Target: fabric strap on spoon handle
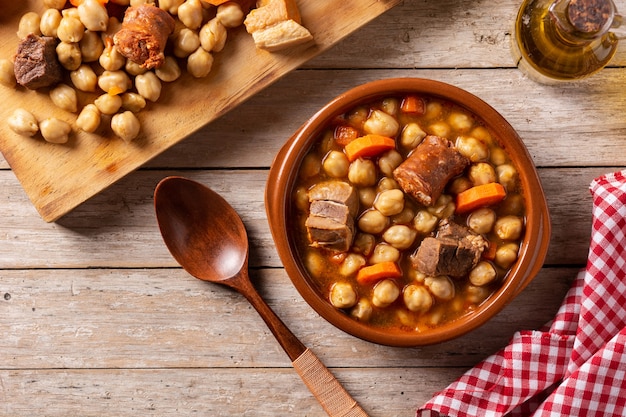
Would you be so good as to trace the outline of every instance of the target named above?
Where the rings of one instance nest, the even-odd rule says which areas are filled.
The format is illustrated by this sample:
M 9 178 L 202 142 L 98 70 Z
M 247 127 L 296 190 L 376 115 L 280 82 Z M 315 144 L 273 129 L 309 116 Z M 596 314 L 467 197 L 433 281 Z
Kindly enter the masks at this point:
M 300 376 L 303 381 L 318 400 L 329 416 L 334 417 L 367 417 L 367 414 L 350 395 L 314 353 L 307 348 L 301 355 L 292 362 L 294 368 Z

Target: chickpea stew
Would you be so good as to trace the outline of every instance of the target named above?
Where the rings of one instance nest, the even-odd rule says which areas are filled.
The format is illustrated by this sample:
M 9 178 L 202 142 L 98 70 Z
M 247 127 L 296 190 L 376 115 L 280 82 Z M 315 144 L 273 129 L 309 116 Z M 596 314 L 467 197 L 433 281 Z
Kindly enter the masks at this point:
M 435 96 L 407 93 L 387 96 L 364 103 L 336 116 L 319 136 L 302 160 L 293 189 L 292 211 L 297 249 L 314 284 L 332 305 L 353 319 L 372 327 L 410 332 L 419 332 L 448 323 L 474 310 L 504 283 L 518 256 L 526 228 L 526 207 L 517 168 L 497 138 L 479 117 L 459 105 Z

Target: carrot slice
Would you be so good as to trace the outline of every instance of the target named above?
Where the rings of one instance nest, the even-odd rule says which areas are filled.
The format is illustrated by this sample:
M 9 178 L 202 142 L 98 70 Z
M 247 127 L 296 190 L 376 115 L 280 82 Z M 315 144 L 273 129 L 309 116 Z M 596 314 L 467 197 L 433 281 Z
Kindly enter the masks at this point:
M 362 136 L 348 143 L 344 148 L 349 161 L 353 161 L 361 157 L 369 157 L 377 155 L 387 150 L 394 149 L 395 147 L 395 140 L 391 138 L 379 135 L 369 134 L 368 135 Z
M 399 266 L 394 262 L 387 261 L 367 266 L 362 268 L 358 271 L 356 279 L 359 284 L 372 284 L 380 280 L 387 278 L 396 278 L 402 276 L 402 272 Z
M 354 128 L 350 126 L 344 125 L 338 125 L 334 131 L 334 138 L 337 144 L 341 146 L 344 146 L 354 140 L 359 136 L 359 132 Z
M 503 200 L 506 196 L 506 189 L 499 183 L 493 182 L 472 187 L 462 192 L 457 195 L 456 208 L 457 213 L 465 213 L 480 207 L 493 205 Z
M 405 113 L 416 115 L 420 115 L 424 114 L 425 110 L 425 104 L 423 99 L 415 95 L 407 95 L 403 100 L 401 104 L 401 111 Z

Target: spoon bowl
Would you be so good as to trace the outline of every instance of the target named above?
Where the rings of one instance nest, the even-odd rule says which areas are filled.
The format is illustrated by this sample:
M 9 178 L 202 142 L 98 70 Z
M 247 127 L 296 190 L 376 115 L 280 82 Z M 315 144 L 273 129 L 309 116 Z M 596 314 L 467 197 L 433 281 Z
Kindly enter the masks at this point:
M 320 403 L 329 416 L 368 416 L 365 412 L 347 392 L 323 364 L 286 326 L 261 297 L 250 281 L 248 273 L 248 262 L 249 246 L 245 226 L 237 213 L 224 198 L 202 184 L 182 177 L 166 177 L 156 186 L 154 197 L 154 203 L 157 220 L 164 242 L 177 262 L 193 276 L 199 279 L 228 286 L 242 294 L 258 312 L 291 360 L 294 367 L 304 382 Z

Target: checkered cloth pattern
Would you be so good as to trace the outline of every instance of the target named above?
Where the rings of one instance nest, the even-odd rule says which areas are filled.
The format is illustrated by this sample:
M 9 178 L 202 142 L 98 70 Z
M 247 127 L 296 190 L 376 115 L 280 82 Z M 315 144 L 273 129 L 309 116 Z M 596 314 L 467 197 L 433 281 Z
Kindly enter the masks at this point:
M 545 417 L 582 416 L 626 416 L 626 170 L 598 177 L 590 185 L 593 201 L 592 235 L 586 268 L 579 272 L 554 319 L 539 330 L 517 332 L 506 347 L 475 366 L 417 410 L 416 417 L 541 416 Z

